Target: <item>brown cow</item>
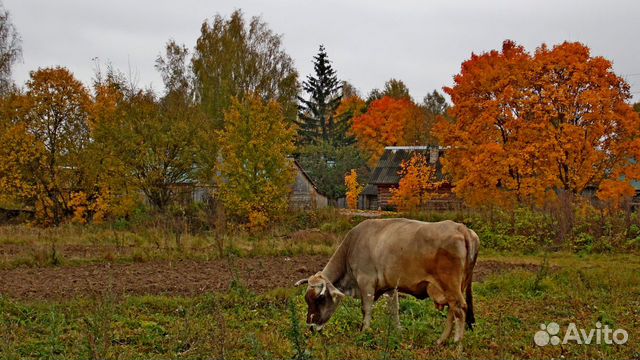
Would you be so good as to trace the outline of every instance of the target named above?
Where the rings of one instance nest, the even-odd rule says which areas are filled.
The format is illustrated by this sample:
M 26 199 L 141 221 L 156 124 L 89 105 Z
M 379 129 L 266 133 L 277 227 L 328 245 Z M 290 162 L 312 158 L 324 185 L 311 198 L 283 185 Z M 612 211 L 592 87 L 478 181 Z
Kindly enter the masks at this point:
M 334 313 L 345 294 L 360 298 L 362 303 L 363 319 L 362 329 L 366 331 L 370 326 L 373 302 L 386 293 L 392 293 L 389 305 L 395 316 L 396 323 L 399 327 L 398 308 L 398 292 L 409 294 L 421 299 L 431 297 L 439 308 L 449 306 L 447 325 L 437 344 L 445 343 L 455 325 L 454 341 L 461 341 L 464 331 L 464 321 L 471 329 L 475 321 L 472 300 L 472 272 L 477 259 L 479 243 L 478 235 L 464 225 L 451 221 L 433 223 L 397 218 L 367 220 L 354 227 L 346 236 L 323 270 L 308 278 L 299 281 L 294 285 L 309 284 L 305 297 L 308 306 L 307 323 L 313 330 L 320 330 Z

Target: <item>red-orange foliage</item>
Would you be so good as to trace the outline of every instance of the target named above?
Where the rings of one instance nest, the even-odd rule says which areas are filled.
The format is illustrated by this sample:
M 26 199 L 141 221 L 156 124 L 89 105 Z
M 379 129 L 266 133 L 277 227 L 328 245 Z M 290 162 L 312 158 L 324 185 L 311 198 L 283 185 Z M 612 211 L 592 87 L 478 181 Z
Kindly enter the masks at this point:
M 511 41 L 505 41 L 502 50 L 472 56 L 462 64 L 461 73 L 455 76 L 453 87 L 445 88 L 453 103 L 450 113 L 456 120 L 452 123 L 441 118 L 433 131 L 442 144 L 450 148 L 443 162 L 445 172 L 451 174 L 456 184 L 455 191 L 470 204 L 491 202 L 504 203 L 531 200 L 540 201 L 554 195 L 553 188 L 575 194 L 582 192 L 588 186 L 599 186 L 601 198 L 608 200 L 631 193 L 630 180 L 640 178 L 640 166 L 630 160 L 640 157 L 640 118 L 626 102 L 630 98 L 629 85 L 612 71 L 611 62 L 601 57 L 591 57 L 589 48 L 579 43 L 565 43 L 549 48 L 544 44 L 532 55 Z
M 427 123 L 424 114 L 410 99 L 397 99 L 387 96 L 372 102 L 367 112 L 353 119 L 351 131 L 356 138 L 361 149 L 370 156 L 370 165 L 375 165 L 384 151 L 385 146 L 416 144 L 420 142 L 421 137 L 421 123 Z

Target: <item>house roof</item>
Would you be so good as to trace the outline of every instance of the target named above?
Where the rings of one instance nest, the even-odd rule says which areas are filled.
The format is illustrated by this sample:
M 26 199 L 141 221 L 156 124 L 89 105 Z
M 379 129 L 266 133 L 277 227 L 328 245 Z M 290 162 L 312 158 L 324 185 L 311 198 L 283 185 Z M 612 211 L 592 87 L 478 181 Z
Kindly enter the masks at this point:
M 408 160 L 416 153 L 421 153 L 430 159 L 431 150 L 438 150 L 438 159 L 435 164 L 436 168 L 436 177 L 441 180 L 442 176 L 440 158 L 444 153 L 443 147 L 429 146 L 391 146 L 386 148 L 375 169 L 373 171 L 369 183 L 376 185 L 398 185 L 400 178 L 399 172 L 401 168 L 402 161 Z

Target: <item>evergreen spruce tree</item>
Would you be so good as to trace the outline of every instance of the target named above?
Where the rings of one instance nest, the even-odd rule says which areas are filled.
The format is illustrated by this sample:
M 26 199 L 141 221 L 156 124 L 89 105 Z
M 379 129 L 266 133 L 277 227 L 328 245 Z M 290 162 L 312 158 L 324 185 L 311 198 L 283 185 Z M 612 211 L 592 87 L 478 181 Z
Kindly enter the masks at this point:
M 299 143 L 304 144 L 319 144 L 324 142 L 337 146 L 347 145 L 353 141 L 347 134 L 349 126 L 348 118 L 336 118 L 335 113 L 342 99 L 342 84 L 338 79 L 335 71 L 332 67 L 324 48 L 321 44 L 318 54 L 314 58 L 315 75 L 308 75 L 306 80 L 302 85 L 303 90 L 310 95 L 308 100 L 298 96 L 300 102 L 298 122 L 299 128 Z

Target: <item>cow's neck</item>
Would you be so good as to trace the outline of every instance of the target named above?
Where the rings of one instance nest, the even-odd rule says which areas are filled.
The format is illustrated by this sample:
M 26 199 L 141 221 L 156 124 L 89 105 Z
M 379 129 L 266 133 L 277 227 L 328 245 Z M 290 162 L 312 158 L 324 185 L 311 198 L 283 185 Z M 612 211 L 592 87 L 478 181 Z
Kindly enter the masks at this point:
M 346 274 L 346 268 L 347 252 L 348 244 L 346 244 L 346 241 L 343 241 L 335 252 L 330 259 L 322 271 L 323 276 L 332 283 L 337 286 L 339 282 L 343 279 Z

